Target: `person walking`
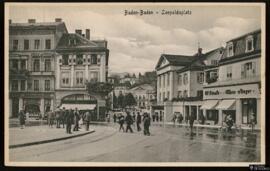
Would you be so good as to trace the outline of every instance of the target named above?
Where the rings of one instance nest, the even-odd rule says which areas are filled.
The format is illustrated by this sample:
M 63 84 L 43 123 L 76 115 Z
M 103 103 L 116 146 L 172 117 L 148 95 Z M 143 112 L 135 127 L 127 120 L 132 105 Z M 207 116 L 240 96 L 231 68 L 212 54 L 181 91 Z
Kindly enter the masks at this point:
M 144 124 L 144 135 L 150 136 L 150 132 L 149 129 L 151 120 L 149 114 L 145 113 L 144 112 L 144 116 L 145 116 L 143 120 Z
M 66 110 L 64 106 L 63 109 L 61 112 L 61 120 L 63 127 L 64 128 L 65 128 L 66 120 L 67 117 L 69 112 L 67 109 Z
M 76 108 L 75 107 L 74 116 L 74 126 L 73 131 L 79 131 L 79 122 L 80 118 L 78 109 Z
M 120 128 L 119 126 L 119 131 L 123 130 L 123 132 L 125 132 L 124 128 L 123 124 L 124 126 L 124 117 L 121 113 L 120 115 L 119 118 L 119 122 Z
M 20 110 L 19 115 L 18 113 L 18 118 L 20 123 L 21 129 L 24 129 L 25 125 L 25 114 L 23 110 Z
M 127 115 L 125 120 L 127 125 L 126 127 L 126 131 L 127 133 L 129 129 L 132 134 L 133 132 L 133 131 L 131 127 L 131 126 L 133 123 L 133 119 L 129 112 L 127 112 Z
M 114 123 L 116 123 L 116 121 L 117 117 L 115 113 L 114 112 L 113 117 Z
M 51 127 L 52 129 L 54 122 L 54 113 L 51 109 L 48 113 L 48 119 L 49 127 Z
M 86 128 L 85 126 L 87 132 L 88 130 L 89 132 L 89 127 L 90 123 L 91 115 L 89 111 L 86 111 L 83 118 L 84 118 L 85 124 L 86 122 Z
M 190 117 L 189 117 L 190 131 L 192 134 L 193 132 L 193 125 L 195 118 L 194 113 L 191 113 Z
M 67 112 L 66 121 L 66 132 L 67 134 L 71 134 L 71 129 L 73 118 L 73 113 L 71 109 Z
M 141 121 L 141 117 L 140 112 L 137 112 L 137 116 L 136 120 L 137 130 L 138 132 L 141 131 L 141 126 L 140 128 Z
M 61 114 L 59 109 L 58 108 L 55 112 L 56 124 L 56 128 L 60 128 L 60 116 Z

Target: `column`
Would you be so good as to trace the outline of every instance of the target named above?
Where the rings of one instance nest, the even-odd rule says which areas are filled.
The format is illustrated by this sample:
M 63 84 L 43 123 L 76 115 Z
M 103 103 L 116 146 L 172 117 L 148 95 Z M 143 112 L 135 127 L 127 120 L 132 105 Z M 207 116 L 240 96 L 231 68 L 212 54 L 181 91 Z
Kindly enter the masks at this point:
M 169 79 L 170 83 L 170 99 L 168 100 L 172 100 L 174 98 L 174 94 L 177 94 L 175 93 L 174 92 L 174 72 L 169 72 L 168 74 L 170 81 Z
M 236 99 L 236 122 L 235 120 L 236 125 L 242 125 L 242 109 L 241 100 L 240 99 Z
M 19 98 L 19 111 L 22 110 L 23 110 L 23 99 L 21 98 Z
M 12 105 L 13 101 L 10 97 L 9 102 L 9 117 L 12 117 Z
M 71 78 L 70 76 L 71 87 L 73 87 L 74 83 L 74 65 L 72 63 L 71 68 Z
M 219 109 L 218 112 L 218 125 L 220 125 L 221 127 L 223 118 L 222 112 L 222 109 Z
M 189 105 L 189 118 L 191 115 L 191 105 Z M 189 121 L 188 120 L 188 122 L 189 122 Z
M 199 121 L 199 106 L 197 104 L 196 108 L 197 106 L 197 121 Z
M 87 63 L 85 66 L 85 80 L 89 81 L 87 80 L 89 80 L 89 76 L 88 73 L 89 75 L 88 69 L 89 67 Z M 88 55 L 87 54 L 87 56 L 88 56 Z M 87 61 L 87 58 L 86 59 Z
M 44 102 L 44 98 L 41 98 L 40 101 L 40 112 L 42 116 L 43 118 L 44 116 L 44 107 L 45 109 Z
M 51 101 L 50 110 L 54 111 L 54 100 L 52 96 Z

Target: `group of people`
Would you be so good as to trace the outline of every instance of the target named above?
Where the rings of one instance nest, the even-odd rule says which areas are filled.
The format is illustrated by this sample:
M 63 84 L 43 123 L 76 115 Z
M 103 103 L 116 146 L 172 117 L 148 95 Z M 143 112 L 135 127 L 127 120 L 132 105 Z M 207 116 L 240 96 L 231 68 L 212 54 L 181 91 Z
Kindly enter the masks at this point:
M 120 126 L 119 129 L 119 131 L 128 132 L 129 130 L 132 134 L 133 132 L 131 124 L 132 125 L 136 122 L 137 131 L 140 132 L 141 130 L 141 126 L 140 126 L 143 121 L 144 132 L 144 136 L 145 135 L 149 136 L 150 135 L 150 131 L 149 129 L 151 121 L 150 116 L 148 113 L 144 113 L 142 117 L 140 113 L 141 112 L 137 112 L 137 115 L 133 114 L 133 116 L 131 116 L 130 112 L 127 112 L 127 115 L 125 116 L 121 114 L 119 116 L 113 115 L 115 123 L 118 118 L 118 122 Z M 126 122 L 126 128 L 125 130 L 124 125 Z

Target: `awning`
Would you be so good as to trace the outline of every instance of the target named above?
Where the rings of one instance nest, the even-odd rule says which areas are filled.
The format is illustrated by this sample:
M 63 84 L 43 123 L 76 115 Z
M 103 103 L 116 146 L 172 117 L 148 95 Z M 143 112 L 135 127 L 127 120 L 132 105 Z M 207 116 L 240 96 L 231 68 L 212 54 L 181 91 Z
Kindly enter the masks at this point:
M 214 109 L 218 102 L 218 100 L 207 100 L 203 102 L 203 104 L 200 109 L 206 109 L 211 110 L 209 109 Z
M 222 100 L 216 108 L 216 109 L 231 110 L 235 110 L 235 100 Z
M 63 104 L 59 107 L 62 109 L 65 107 L 65 109 L 71 109 L 75 110 L 76 107 L 78 110 L 94 110 L 96 106 L 96 104 Z

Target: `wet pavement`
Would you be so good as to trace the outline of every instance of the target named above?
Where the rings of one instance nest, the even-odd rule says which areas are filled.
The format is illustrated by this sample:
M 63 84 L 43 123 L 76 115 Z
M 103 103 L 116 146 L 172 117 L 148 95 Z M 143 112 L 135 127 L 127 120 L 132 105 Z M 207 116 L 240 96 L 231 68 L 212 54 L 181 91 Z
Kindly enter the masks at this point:
M 36 161 L 40 162 L 49 161 L 56 161 L 69 162 L 73 161 L 80 162 L 163 162 L 260 162 L 260 132 L 255 132 L 240 130 L 235 130 L 231 133 L 227 133 L 219 129 L 195 127 L 192 134 L 188 127 L 182 126 L 153 126 L 150 128 L 151 136 L 144 136 L 142 132 L 136 132 L 133 126 L 135 133 L 124 133 L 118 131 L 118 124 L 111 126 L 94 126 L 96 131 L 95 133 L 83 137 L 46 144 L 34 146 L 24 147 L 16 149 L 10 149 L 10 161 Z

